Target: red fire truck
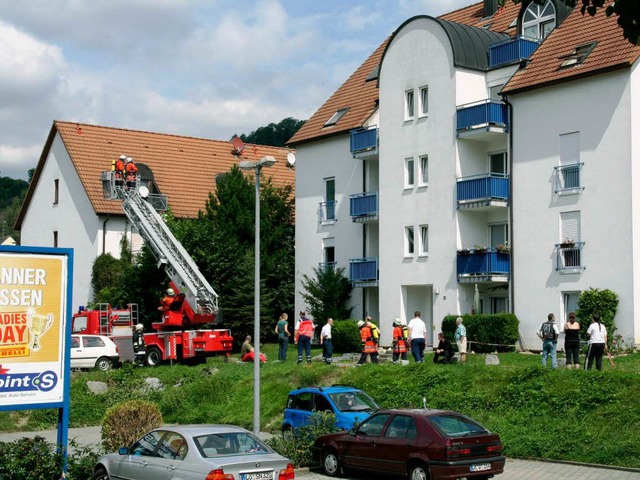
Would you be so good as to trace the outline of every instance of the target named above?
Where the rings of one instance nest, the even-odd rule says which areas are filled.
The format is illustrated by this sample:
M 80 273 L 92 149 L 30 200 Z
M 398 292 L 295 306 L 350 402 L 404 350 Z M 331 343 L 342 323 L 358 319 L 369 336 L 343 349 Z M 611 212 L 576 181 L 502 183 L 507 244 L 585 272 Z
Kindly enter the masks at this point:
M 152 323 L 153 333 L 145 333 L 146 353 L 146 365 L 155 366 L 166 360 L 173 360 L 197 363 L 212 355 L 223 354 L 227 355 L 231 352 L 233 339 L 229 329 L 199 329 L 206 324 L 214 324 L 219 317 L 217 294 L 203 276 L 193 260 L 173 234 L 157 211 L 167 210 L 167 196 L 152 193 L 137 180 L 134 186 L 116 182 L 115 172 L 107 171 L 102 174 L 103 191 L 106 199 L 123 200 L 122 207 L 129 221 L 135 226 L 147 245 L 154 254 L 170 279 L 170 285 L 176 296 L 169 310 L 164 312 L 159 322 Z M 80 309 L 73 317 L 73 333 L 107 335 L 117 344 L 122 360 L 128 360 L 134 357 L 132 342 L 133 329 L 139 321 L 137 304 L 129 304 L 126 309 L 114 308 L 107 304 L 101 304 L 94 310 Z

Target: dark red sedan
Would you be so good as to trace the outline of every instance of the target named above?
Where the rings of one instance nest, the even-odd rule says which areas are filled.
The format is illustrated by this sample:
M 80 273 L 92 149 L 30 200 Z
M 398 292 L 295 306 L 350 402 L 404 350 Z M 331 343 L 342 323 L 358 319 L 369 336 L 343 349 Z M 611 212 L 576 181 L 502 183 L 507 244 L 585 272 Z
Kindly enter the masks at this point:
M 313 446 L 314 459 L 321 464 L 325 473 L 331 476 L 338 476 L 346 469 L 363 470 L 391 475 L 407 476 L 412 480 L 430 480 L 468 478 L 476 480 L 487 479 L 503 472 L 505 461 L 499 436 L 490 432 L 468 416 L 452 411 L 425 409 L 399 410 L 380 410 L 367 418 L 355 429 L 318 437 Z

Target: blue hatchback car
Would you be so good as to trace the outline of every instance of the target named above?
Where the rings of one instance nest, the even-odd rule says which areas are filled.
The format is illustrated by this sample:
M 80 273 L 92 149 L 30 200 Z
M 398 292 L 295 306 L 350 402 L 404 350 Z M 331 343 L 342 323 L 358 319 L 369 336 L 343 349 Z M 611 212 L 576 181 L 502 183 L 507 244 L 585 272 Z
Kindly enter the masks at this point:
M 336 426 L 341 429 L 349 431 L 357 422 L 361 422 L 368 417 L 371 413 L 379 408 L 376 402 L 368 395 L 355 387 L 346 385 L 334 385 L 327 387 L 307 387 L 294 390 L 289 393 L 284 413 L 284 419 L 282 425 L 283 435 L 291 432 L 298 428 L 309 424 L 310 418 L 314 413 L 324 412 L 333 413 L 336 417 Z

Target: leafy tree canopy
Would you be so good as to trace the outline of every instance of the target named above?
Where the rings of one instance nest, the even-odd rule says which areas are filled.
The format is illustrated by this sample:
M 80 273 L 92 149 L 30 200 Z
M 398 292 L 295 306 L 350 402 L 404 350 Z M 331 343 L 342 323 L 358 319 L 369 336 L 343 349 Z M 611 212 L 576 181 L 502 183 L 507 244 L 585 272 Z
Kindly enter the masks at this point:
M 332 318 L 335 320 L 345 320 L 350 318 L 352 307 L 347 307 L 351 294 L 352 286 L 345 274 L 345 268 L 314 268 L 315 279 L 303 274 L 303 286 L 305 291 L 302 295 L 308 307 L 309 312 L 316 321 L 324 322 L 328 318 Z
M 265 145 L 279 147 L 284 147 L 289 139 L 304 125 L 305 121 L 287 117 L 277 124 L 271 122 L 269 125 L 260 127 L 248 134 L 242 134 L 238 136 L 243 142 L 261 145 Z
M 637 0 L 617 0 L 610 2 L 607 0 L 561 0 L 568 6 L 573 8 L 580 4 L 581 12 L 584 16 L 585 12 L 593 17 L 600 9 L 604 8 L 607 16 L 617 15 L 617 23 L 622 29 L 625 38 L 634 45 L 638 45 L 640 38 L 640 2 Z M 532 0 L 539 4 L 543 4 L 546 0 Z M 519 4 L 522 0 L 512 0 L 515 4 Z M 500 0 L 500 4 L 503 6 L 506 0 Z M 605 9 L 604 4 L 610 3 Z

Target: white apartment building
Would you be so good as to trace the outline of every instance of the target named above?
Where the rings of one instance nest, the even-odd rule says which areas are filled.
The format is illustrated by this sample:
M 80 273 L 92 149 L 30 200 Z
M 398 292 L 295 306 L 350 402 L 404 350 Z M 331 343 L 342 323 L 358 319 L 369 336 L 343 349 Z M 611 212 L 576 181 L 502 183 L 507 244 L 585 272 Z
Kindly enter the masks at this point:
M 381 324 L 383 345 L 390 343 L 393 317 L 412 318 L 414 310 L 420 310 L 434 340 L 444 316 L 451 314 L 514 312 L 520 320 L 521 347 L 540 349 L 535 331 L 551 311 L 562 325 L 568 312 L 574 310 L 579 293 L 591 287 L 612 289 L 621 298 L 615 324 L 625 341 L 640 342 L 640 309 L 634 308 L 640 293 L 634 256 L 639 203 L 634 196 L 634 160 L 638 155 L 636 118 L 640 112 L 636 67 L 640 49 L 627 43 L 615 21 L 601 13 L 592 18 L 567 9 L 561 1 L 548 0 L 542 6 L 528 1 L 498 9 L 496 0 L 486 0 L 438 18 L 418 15 L 400 26 L 290 140 L 297 147 L 296 202 L 296 307 L 303 308 L 301 277 L 327 261 L 346 268 L 353 285 L 354 319 L 370 314 Z

